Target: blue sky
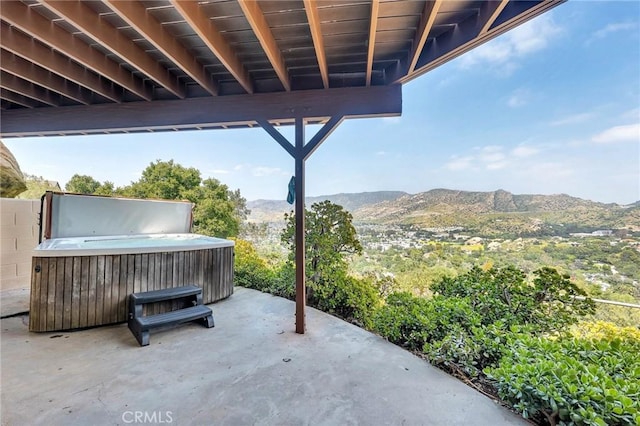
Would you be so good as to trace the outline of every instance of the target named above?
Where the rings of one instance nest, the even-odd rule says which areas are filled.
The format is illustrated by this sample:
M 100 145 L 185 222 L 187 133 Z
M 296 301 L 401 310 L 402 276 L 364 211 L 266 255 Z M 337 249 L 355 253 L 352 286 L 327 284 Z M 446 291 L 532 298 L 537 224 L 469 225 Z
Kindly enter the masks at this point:
M 640 1 L 597 2 L 572 0 L 403 86 L 403 116 L 398 118 L 346 120 L 307 162 L 307 195 L 384 190 L 399 190 L 415 193 L 435 188 L 483 191 L 503 189 L 516 193 L 563 194 L 604 202 L 628 203 L 640 200 Z M 152 161 L 173 159 L 184 166 L 199 168 L 204 177 L 215 177 L 249 199 L 286 199 L 287 184 L 293 172 L 293 159 L 261 129 L 231 130 L 104 136 L 5 139 L 24 172 L 65 183 L 74 173 L 87 174 L 101 181 L 110 180 L 120 187 L 138 179 L 142 170 Z M 292 128 L 282 128 L 282 133 L 291 138 Z M 307 127 L 308 139 L 318 128 Z

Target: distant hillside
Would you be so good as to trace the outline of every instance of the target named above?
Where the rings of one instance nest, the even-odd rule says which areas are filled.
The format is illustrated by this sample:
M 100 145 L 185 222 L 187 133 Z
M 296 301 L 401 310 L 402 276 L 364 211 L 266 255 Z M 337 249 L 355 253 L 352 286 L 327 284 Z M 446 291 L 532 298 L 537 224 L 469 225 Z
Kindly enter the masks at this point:
M 428 213 L 432 215 L 461 213 L 476 214 L 522 212 L 547 212 L 580 209 L 606 208 L 607 205 L 565 195 L 516 195 L 503 190 L 488 192 L 477 192 L 440 189 L 436 189 L 413 195 L 408 195 L 392 202 L 382 202 L 375 205 L 365 206 L 357 212 L 360 220 L 395 221 L 402 218 L 423 216 Z
M 413 195 L 401 192 L 378 192 L 351 194 L 341 194 L 309 198 L 307 204 L 327 199 L 343 206 L 353 214 L 356 222 L 367 223 L 415 225 L 424 228 L 462 227 L 469 231 L 483 235 L 537 236 L 566 234 L 572 232 L 589 232 L 599 229 L 629 229 L 640 233 L 640 201 L 628 206 L 599 203 L 562 194 L 557 195 L 515 194 L 502 190 L 487 192 L 477 192 L 442 189 L 436 189 Z M 250 219 L 254 221 L 281 221 L 283 213 L 292 210 L 291 206 L 283 201 L 258 200 L 247 204 L 252 211 Z
M 405 192 L 397 191 L 378 191 L 376 192 L 368 192 L 348 194 L 342 193 L 338 194 L 314 197 L 307 197 L 306 202 L 307 206 L 317 202 L 328 200 L 335 204 L 339 204 L 352 213 L 361 208 L 383 202 L 392 202 L 401 197 L 409 195 Z M 255 222 L 270 222 L 282 220 L 284 214 L 293 210 L 293 206 L 282 200 L 256 200 L 247 202 L 247 206 L 251 211 L 249 220 Z
M 411 224 L 426 228 L 437 228 L 453 226 L 460 226 L 470 231 L 484 235 L 518 235 L 525 236 L 560 235 L 572 232 L 589 232 L 599 229 L 629 229 L 640 232 L 640 207 L 636 204 L 629 206 L 599 203 L 562 194 L 556 195 L 516 195 L 503 190 L 488 192 L 476 192 L 435 189 L 430 191 L 403 197 L 393 202 L 384 202 L 362 208 L 353 214 L 359 221 L 388 224 Z

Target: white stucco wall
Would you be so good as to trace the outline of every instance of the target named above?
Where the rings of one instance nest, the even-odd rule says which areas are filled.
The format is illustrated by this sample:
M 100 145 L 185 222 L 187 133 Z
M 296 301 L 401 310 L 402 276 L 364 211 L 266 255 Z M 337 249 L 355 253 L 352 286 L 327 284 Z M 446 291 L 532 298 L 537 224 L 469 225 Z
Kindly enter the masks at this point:
M 0 198 L 0 290 L 30 288 L 31 252 L 38 244 L 38 215 L 40 208 L 40 200 L 31 200 Z

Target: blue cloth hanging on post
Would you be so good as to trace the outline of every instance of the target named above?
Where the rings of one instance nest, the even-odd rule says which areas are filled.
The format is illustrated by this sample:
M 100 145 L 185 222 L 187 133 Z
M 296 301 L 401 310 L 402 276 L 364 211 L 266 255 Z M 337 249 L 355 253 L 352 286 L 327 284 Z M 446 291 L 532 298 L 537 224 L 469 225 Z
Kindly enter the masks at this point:
M 292 205 L 295 201 L 295 176 L 292 176 L 289 182 L 288 187 L 287 202 Z

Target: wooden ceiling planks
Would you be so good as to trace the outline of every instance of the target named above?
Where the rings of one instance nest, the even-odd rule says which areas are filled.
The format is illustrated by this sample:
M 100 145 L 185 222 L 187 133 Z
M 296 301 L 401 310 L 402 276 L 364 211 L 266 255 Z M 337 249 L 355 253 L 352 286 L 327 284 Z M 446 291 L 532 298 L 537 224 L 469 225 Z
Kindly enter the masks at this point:
M 90 107 L 112 103 L 124 105 L 142 100 L 152 103 L 212 96 L 219 97 L 357 87 L 372 87 L 406 82 L 559 4 L 562 0 L 536 0 L 524 2 L 513 0 L 396 0 L 221 0 L 202 2 L 175 0 L 104 0 L 100 2 L 45 0 L 3 0 L 0 10 L 3 72 L 6 77 L 1 96 L 3 109 L 0 135 L 5 135 L 4 125 L 16 111 L 71 107 L 75 105 Z

